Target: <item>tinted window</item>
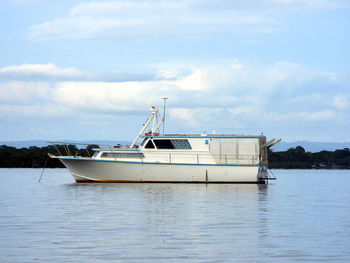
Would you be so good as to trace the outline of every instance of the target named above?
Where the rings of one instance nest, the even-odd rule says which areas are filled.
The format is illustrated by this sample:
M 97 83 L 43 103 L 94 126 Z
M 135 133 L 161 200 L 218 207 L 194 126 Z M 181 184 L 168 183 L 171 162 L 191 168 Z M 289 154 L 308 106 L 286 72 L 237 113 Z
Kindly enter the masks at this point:
M 144 157 L 143 153 L 103 153 L 101 157 L 104 158 L 144 158 Z
M 157 148 L 160 149 L 174 149 L 174 145 L 171 142 L 171 140 L 154 140 L 154 142 Z
M 154 146 L 151 140 L 149 140 L 145 147 L 145 148 L 152 149 L 154 148 Z
M 172 142 L 172 143 L 174 147 L 174 149 L 192 149 L 188 141 L 189 140 L 183 139 L 175 139 L 170 141 Z
M 191 149 L 191 147 L 187 139 L 181 139 L 163 140 L 158 140 L 154 139 L 154 142 L 157 148 L 160 149 Z

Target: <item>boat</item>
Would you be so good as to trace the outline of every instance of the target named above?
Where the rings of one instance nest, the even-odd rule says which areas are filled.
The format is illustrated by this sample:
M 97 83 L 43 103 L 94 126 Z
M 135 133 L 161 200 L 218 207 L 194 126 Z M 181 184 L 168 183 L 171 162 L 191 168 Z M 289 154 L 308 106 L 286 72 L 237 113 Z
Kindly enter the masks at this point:
M 95 153 L 91 156 L 79 156 L 70 152 L 69 147 L 72 143 L 65 143 L 63 149 L 67 150 L 65 155 L 58 150 L 58 155 L 49 154 L 50 157 L 59 159 L 71 173 L 76 182 L 131 183 L 265 183 L 276 178 L 268 173 L 268 149 L 280 141 L 275 139 L 267 141 L 263 134 L 259 135 L 221 134 L 203 132 L 199 134 L 164 134 L 165 112 L 165 105 L 162 119 L 158 123 L 158 109 L 154 106 L 150 109 L 151 115 L 146 122 L 132 143 L 127 146 L 100 145 L 92 149 Z M 141 137 L 143 140 L 139 146 L 135 145 Z M 163 133 L 159 133 L 161 125 L 163 125 Z M 50 142 L 55 145 L 60 143 Z

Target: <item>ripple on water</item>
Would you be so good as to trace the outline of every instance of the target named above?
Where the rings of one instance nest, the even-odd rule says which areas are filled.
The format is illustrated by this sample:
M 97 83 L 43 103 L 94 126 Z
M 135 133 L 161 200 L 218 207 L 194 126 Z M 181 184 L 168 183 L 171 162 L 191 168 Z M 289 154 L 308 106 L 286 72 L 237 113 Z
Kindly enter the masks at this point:
M 291 170 L 278 170 L 274 172 L 278 178 L 277 182 L 268 185 L 232 184 L 75 184 L 66 169 L 46 169 L 42 183 L 37 182 L 42 170 L 34 169 L 0 169 L 1 183 L 0 188 L 0 262 L 103 262 L 122 260 L 134 262 L 175 261 L 201 262 L 216 261 L 258 262 L 319 261 L 350 262 L 350 192 L 347 187 L 350 181 L 350 176 L 347 171 Z

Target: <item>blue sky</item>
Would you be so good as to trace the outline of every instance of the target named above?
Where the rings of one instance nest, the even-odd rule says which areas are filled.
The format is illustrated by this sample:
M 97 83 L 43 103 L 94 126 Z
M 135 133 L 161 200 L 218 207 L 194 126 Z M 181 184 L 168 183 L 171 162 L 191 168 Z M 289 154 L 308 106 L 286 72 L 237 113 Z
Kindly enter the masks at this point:
M 300 140 L 338 142 L 350 141 L 350 1 L 320 0 L 257 0 L 253 1 L 205 0 L 154 1 L 146 0 L 112 1 L 46 0 L 2 0 L 0 4 L 0 140 L 31 140 L 35 139 L 56 140 L 66 139 L 79 140 L 132 140 L 148 116 L 150 105 L 162 106 L 161 97 L 169 97 L 166 132 L 201 132 L 214 130 L 218 133 L 258 134 L 262 132 L 269 137 L 280 137 L 286 141 Z

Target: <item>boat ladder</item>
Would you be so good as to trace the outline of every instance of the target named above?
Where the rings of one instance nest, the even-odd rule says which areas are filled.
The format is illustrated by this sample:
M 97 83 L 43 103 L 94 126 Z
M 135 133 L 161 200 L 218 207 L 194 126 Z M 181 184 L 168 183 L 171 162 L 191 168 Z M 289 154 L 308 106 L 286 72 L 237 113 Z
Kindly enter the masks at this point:
M 271 180 L 277 180 L 276 176 L 274 174 L 271 170 L 266 168 L 262 168 L 262 169 L 261 173 L 263 174 L 262 178 L 261 176 L 260 179 L 265 181 L 265 183 L 267 183 Z

